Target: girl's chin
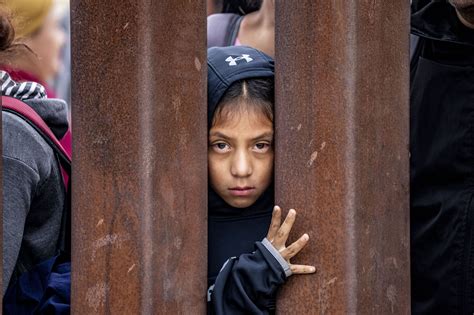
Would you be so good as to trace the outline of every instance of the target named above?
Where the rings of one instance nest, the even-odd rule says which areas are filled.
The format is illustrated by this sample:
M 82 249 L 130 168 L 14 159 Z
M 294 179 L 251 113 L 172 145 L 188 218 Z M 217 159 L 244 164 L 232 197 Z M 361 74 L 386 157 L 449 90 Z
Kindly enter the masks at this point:
M 236 198 L 234 197 L 230 200 L 225 200 L 229 205 L 235 208 L 246 208 L 251 206 L 255 201 L 253 198 Z

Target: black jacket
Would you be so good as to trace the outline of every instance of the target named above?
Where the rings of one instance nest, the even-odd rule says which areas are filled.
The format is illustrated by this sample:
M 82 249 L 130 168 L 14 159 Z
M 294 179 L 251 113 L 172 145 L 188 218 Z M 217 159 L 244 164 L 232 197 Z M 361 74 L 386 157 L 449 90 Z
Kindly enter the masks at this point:
M 412 34 L 420 36 L 420 40 L 411 65 L 410 115 L 411 131 L 410 139 L 411 161 L 411 250 L 412 314 L 473 314 L 474 310 L 474 97 L 474 31 L 466 27 L 458 20 L 454 9 L 446 0 L 430 1 L 413 1 L 412 12 Z
M 241 209 L 233 208 L 226 203 L 209 187 L 208 250 L 208 284 L 210 288 L 208 292 L 208 314 L 228 315 L 237 314 L 273 314 L 275 309 L 275 296 L 277 288 L 286 281 L 288 265 L 281 261 L 281 257 L 265 238 L 270 224 L 274 200 L 273 195 L 273 189 L 268 190 L 249 208 Z

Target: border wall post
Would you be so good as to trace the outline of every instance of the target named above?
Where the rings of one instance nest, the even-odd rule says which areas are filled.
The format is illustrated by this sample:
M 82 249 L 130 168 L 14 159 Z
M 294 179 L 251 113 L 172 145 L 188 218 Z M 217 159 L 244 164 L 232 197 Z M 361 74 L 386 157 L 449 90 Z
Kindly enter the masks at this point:
M 207 278 L 207 221 L 206 57 L 206 1 L 136 0 L 113 1 L 71 0 L 73 90 L 72 97 L 74 142 L 72 244 L 72 313 L 77 314 L 205 314 Z
M 277 311 L 281 314 L 410 314 L 409 213 L 408 91 L 409 83 L 409 1 L 337 1 L 315 0 L 288 1 L 276 0 L 276 199 L 283 209 L 296 208 L 298 215 L 293 233 L 294 239 L 307 231 L 310 236 L 309 246 L 294 259 L 295 263 L 316 264 L 316 275 L 291 278 L 280 293 Z

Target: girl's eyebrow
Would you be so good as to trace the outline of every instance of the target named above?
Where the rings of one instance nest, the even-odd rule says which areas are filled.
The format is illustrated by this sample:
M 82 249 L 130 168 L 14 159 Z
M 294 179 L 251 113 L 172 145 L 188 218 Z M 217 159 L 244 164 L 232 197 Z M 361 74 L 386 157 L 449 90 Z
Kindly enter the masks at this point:
M 265 133 L 264 133 L 258 136 L 253 138 L 252 141 L 255 141 L 261 139 L 269 139 L 267 138 L 273 139 L 273 132 L 267 132 Z
M 271 132 L 266 132 L 251 139 L 251 141 L 255 141 L 261 139 L 269 139 L 267 138 L 273 139 L 273 131 Z M 222 138 L 226 140 L 231 140 L 232 138 L 218 131 L 216 131 L 211 133 L 210 132 L 210 137 L 213 137 Z
M 220 132 L 217 131 L 215 132 L 210 133 L 210 136 L 213 137 L 224 138 L 222 139 L 230 140 L 231 138 Z

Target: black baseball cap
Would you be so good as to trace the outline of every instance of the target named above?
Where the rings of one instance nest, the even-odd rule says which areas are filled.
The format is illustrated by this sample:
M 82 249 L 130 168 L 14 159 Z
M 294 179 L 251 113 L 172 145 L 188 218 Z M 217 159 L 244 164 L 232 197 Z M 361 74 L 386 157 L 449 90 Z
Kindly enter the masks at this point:
M 227 47 L 213 47 L 208 49 L 208 55 L 207 59 L 208 67 L 208 128 L 210 128 L 215 110 L 218 104 L 230 85 L 237 81 L 244 79 L 262 77 L 274 77 L 274 62 L 271 57 L 256 49 L 245 46 L 229 46 Z

